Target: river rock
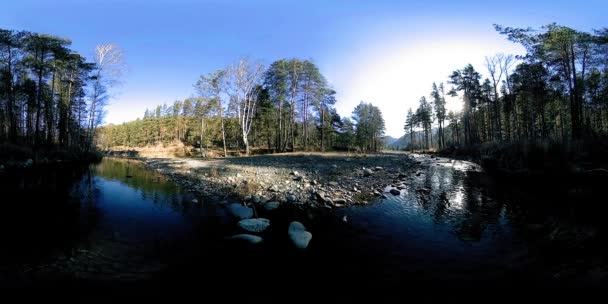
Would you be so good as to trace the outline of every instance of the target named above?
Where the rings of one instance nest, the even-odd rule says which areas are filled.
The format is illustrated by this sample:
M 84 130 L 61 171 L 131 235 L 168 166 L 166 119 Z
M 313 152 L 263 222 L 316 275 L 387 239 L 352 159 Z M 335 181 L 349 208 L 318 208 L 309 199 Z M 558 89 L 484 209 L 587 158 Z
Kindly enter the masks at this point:
M 383 167 L 378 166 L 374 168 L 376 169 L 374 170 L 378 171 L 382 171 L 383 169 Z
M 297 197 L 295 195 L 291 194 L 292 195 L 288 195 L 286 198 L 288 202 L 295 202 L 297 201 Z
M 244 241 L 247 242 L 251 244 L 257 244 L 262 242 L 263 241 L 262 237 L 256 236 L 257 235 L 245 234 L 240 234 L 229 237 L 229 239 L 236 240 Z
M 195 198 L 191 200 L 192 203 L 197 204 L 198 202 L 199 201 Z
M 273 210 L 278 208 L 280 204 L 278 201 L 270 201 L 263 205 L 264 209 L 269 210 Z
M 394 195 L 400 195 L 400 190 L 396 189 L 395 190 L 394 188 L 390 190 L 390 193 Z
M 243 206 L 242 205 L 237 203 L 232 203 L 234 204 L 229 205 L 229 210 L 232 215 L 238 218 L 243 219 L 247 219 L 252 217 L 253 215 L 253 211 L 251 208 Z
M 263 218 L 257 218 L 253 219 L 244 219 L 238 222 L 238 224 L 237 224 L 240 228 L 249 232 L 262 232 L 266 230 L 270 225 L 270 220 Z
M 256 196 L 253 196 L 252 200 L 255 204 L 259 204 L 262 200 L 260 197 L 261 196 L 254 195 Z
M 366 176 L 371 176 L 373 173 L 374 172 L 370 169 L 364 169 L 363 172 L 363 176 L 368 177 Z
M 316 198 L 317 200 L 322 202 L 325 201 L 326 194 L 324 193 L 326 192 L 321 191 L 317 191 L 316 194 Z
M 331 181 L 328 183 L 330 186 L 334 186 L 335 187 L 339 186 L 338 182 L 332 181 Z
M 292 171 L 292 173 L 291 174 L 295 176 L 298 176 L 299 174 L 299 172 L 297 171 Z
M 333 203 L 336 204 L 346 204 L 346 200 L 342 198 L 337 198 L 333 200 Z
M 297 249 L 306 249 L 309 243 L 312 238 L 312 234 L 306 230 L 305 226 L 299 222 L 295 221 L 290 223 L 288 230 L 288 235 Z

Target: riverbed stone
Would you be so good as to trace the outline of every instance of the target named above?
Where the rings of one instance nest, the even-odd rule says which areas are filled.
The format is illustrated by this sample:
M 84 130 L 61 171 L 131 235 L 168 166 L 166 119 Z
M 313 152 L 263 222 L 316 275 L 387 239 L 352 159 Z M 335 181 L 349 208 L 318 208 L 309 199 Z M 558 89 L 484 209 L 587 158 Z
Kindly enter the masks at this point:
M 262 237 L 250 234 L 240 234 L 236 235 L 229 237 L 229 239 L 236 240 L 244 241 L 251 244 L 257 244 L 262 242 L 263 241 Z
M 242 205 L 237 203 L 232 203 L 234 204 L 229 205 L 229 210 L 232 215 L 238 218 L 243 219 L 251 218 L 253 215 L 253 211 L 251 208 L 243 206 Z
M 295 247 L 299 249 L 306 249 L 309 243 L 312 238 L 312 234 L 306 230 L 305 226 L 301 223 L 297 221 L 294 221 L 290 223 L 288 230 L 288 235 L 292 241 Z
M 317 191 L 316 193 L 316 197 L 318 201 L 325 201 L 325 199 L 326 195 L 324 191 Z
M 297 201 L 297 197 L 295 195 L 291 194 L 292 195 L 288 195 L 286 198 L 288 202 L 295 202 Z
M 374 172 L 370 169 L 367 168 L 363 170 L 363 176 L 368 177 L 366 176 L 371 176 L 373 173 Z
M 346 200 L 342 198 L 335 198 L 334 200 L 333 198 L 333 203 L 336 204 L 346 204 Z
M 240 228 L 249 232 L 252 232 L 257 233 L 265 231 L 270 225 L 270 220 L 263 218 L 256 218 L 252 219 L 244 219 L 238 222 L 237 224 Z
M 278 201 L 270 201 L 263 205 L 264 209 L 269 210 L 273 210 L 278 208 L 280 204 Z
M 400 195 L 400 190 L 396 189 L 395 190 L 394 188 L 390 190 L 390 193 L 394 195 Z

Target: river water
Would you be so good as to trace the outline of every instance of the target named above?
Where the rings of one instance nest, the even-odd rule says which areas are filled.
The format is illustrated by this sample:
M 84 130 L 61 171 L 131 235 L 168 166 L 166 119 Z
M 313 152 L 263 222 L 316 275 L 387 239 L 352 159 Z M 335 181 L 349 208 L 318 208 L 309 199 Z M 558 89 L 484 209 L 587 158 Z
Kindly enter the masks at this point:
M 194 196 L 138 162 L 106 159 L 89 167 L 0 174 L 0 189 L 3 195 L 0 214 L 0 238 L 3 244 L 0 254 L 0 283 L 7 286 L 69 284 L 118 284 L 122 286 L 172 283 L 177 284 L 210 281 L 220 286 L 234 282 L 257 289 L 280 286 L 317 291 L 364 287 L 388 290 L 439 282 L 445 286 L 493 286 L 538 284 L 551 286 L 553 273 L 557 271 L 548 259 L 542 236 L 548 233 L 543 225 L 548 215 L 528 206 L 533 199 L 540 207 L 562 194 L 533 196 L 518 188 L 501 184 L 470 163 L 419 157 L 426 164 L 425 169 L 407 178 L 400 195 L 387 194 L 387 198 L 365 205 L 338 209 L 331 213 L 312 213 L 286 208 L 259 214 L 272 220 L 270 228 L 262 234 L 264 243 L 248 247 L 228 240 L 227 236 L 240 233 L 224 205 L 210 201 L 192 203 Z M 287 226 L 291 220 L 300 220 L 314 236 L 306 251 L 295 250 L 287 238 Z

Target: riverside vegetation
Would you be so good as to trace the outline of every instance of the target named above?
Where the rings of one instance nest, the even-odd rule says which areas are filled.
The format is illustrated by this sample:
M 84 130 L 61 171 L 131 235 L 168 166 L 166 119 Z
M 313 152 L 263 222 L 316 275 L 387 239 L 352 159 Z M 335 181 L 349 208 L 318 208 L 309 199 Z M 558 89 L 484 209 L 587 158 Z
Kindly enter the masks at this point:
M 495 26 L 498 31 L 527 50 L 525 56 L 497 55 L 485 59 L 490 78 L 481 81 L 481 76 L 471 64 L 448 75 L 448 85 L 433 83 L 430 97 L 421 97 L 418 109 L 403 113 L 406 134 L 400 139 L 387 138 L 381 110 L 369 102 L 361 101 L 349 116 L 340 116 L 336 110 L 336 93 L 312 60 L 278 59 L 266 67 L 252 60 L 240 59 L 225 68 L 205 74 L 193 83 L 199 96 L 145 109 L 143 118 L 117 125 L 102 125 L 104 108 L 110 97 L 110 91 L 118 83 L 123 65 L 120 48 L 112 44 L 99 45 L 91 62 L 69 49 L 70 40 L 47 35 L 7 30 L 0 30 L 0 170 L 56 162 L 60 167 L 65 160 L 81 160 L 100 151 L 106 156 L 136 158 L 158 173 L 166 176 L 188 192 L 188 204 L 201 207 L 212 203 L 226 209 L 237 222 L 241 232 L 228 238 L 261 244 L 260 234 L 272 224 L 258 215 L 277 209 L 297 210 L 297 216 L 285 229 L 295 248 L 307 248 L 316 226 L 301 219 L 312 219 L 316 213 L 340 212 L 350 205 L 364 205 L 411 196 L 420 199 L 420 208 L 428 208 L 428 201 L 438 202 L 437 216 L 457 203 L 458 196 L 449 196 L 450 189 L 435 193 L 442 183 L 430 179 L 435 167 L 476 166 L 467 162 L 433 156 L 421 158 L 411 153 L 437 151 L 444 156 L 473 158 L 489 171 L 521 176 L 545 177 L 544 183 L 566 189 L 568 200 L 557 205 L 544 204 L 545 213 L 526 220 L 524 232 L 550 244 L 549 251 L 566 249 L 568 258 L 594 258 L 591 267 L 606 279 L 603 252 L 592 250 L 605 240 L 604 227 L 588 210 L 603 210 L 597 199 L 598 188 L 606 179 L 606 160 L 608 125 L 608 30 L 602 29 L 589 33 L 551 24 L 538 30 Z M 459 228 L 459 239 L 465 243 L 481 239 L 485 216 L 476 214 Z M 462 98 L 463 109 L 460 113 L 446 111 L 445 104 L 448 95 Z M 558 277 L 580 268 L 568 262 L 568 271 L 552 269 Z M 520 207 L 509 205 L 508 212 L 517 213 Z M 539 185 L 537 192 L 548 193 L 549 188 Z

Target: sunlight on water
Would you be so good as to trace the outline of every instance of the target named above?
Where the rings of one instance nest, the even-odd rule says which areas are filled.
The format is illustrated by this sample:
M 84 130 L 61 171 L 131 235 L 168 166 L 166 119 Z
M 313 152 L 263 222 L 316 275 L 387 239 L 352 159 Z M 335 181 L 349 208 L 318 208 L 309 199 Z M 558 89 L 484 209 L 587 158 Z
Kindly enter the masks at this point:
M 455 190 L 452 196 L 449 201 L 449 208 L 453 210 L 459 210 L 463 209 L 464 205 L 464 188 L 460 188 Z

